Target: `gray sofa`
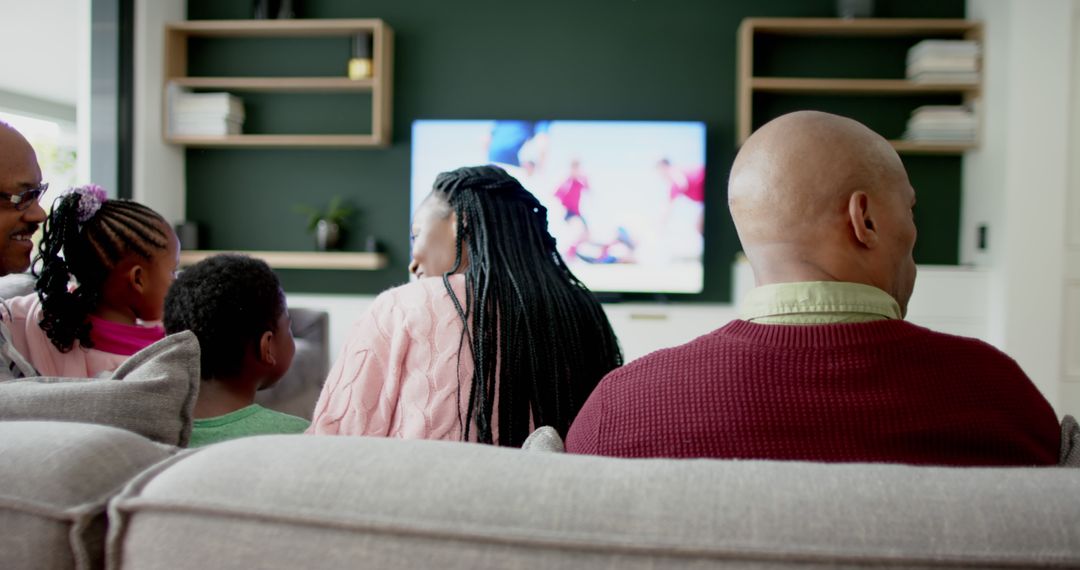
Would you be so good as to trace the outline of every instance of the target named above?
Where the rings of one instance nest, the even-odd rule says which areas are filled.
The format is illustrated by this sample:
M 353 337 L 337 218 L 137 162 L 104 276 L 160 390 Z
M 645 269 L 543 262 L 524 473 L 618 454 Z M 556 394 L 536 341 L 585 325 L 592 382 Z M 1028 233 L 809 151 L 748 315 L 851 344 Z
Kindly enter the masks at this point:
M 1080 470 L 1061 468 L 929 468 L 898 465 L 706 460 L 620 460 L 529 450 L 504 449 L 463 443 L 315 436 L 262 436 L 185 451 L 112 427 L 62 422 L 0 422 L 0 567 L 7 568 L 213 569 L 358 568 L 991 568 L 1080 568 Z
M 171 336 L 133 356 L 110 377 L 97 379 L 32 378 L 0 382 L 0 569 L 105 568 L 115 569 L 390 568 L 1022 568 L 1041 567 L 1080 568 L 1080 469 L 1054 468 L 970 469 L 913 467 L 901 465 L 702 460 L 627 460 L 563 455 L 557 437 L 542 427 L 521 451 L 463 443 L 297 435 L 253 437 L 185 451 L 199 382 L 199 346 L 191 332 Z M 1062 464 L 1080 464 L 1080 429 L 1069 417 L 1063 425 Z

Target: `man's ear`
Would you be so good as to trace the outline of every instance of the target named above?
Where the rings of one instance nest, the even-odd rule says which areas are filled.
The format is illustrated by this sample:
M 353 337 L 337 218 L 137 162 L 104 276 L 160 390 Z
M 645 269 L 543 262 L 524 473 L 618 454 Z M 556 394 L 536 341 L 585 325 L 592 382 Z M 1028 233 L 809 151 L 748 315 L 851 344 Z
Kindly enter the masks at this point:
M 868 193 L 861 191 L 856 191 L 849 198 L 848 209 L 849 219 L 855 239 L 864 246 L 868 248 L 874 248 L 878 243 L 879 237 L 874 219 L 870 209 Z
M 274 366 L 276 363 L 276 355 L 274 349 L 274 333 L 271 331 L 265 331 L 260 339 L 259 346 L 259 357 L 262 362 L 270 366 Z

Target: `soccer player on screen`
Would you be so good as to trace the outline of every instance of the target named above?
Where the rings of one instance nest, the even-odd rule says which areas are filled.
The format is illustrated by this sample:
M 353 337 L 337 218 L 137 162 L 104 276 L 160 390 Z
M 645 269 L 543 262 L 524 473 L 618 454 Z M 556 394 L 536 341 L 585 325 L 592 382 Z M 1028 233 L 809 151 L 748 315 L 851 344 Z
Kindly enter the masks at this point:
M 703 166 L 699 166 L 683 169 L 674 166 L 668 158 L 664 158 L 657 162 L 657 167 L 662 177 L 669 186 L 669 200 L 662 219 L 662 227 L 666 227 L 676 200 L 682 197 L 693 203 L 698 209 L 696 228 L 699 234 L 703 235 L 704 202 L 704 177 L 705 171 Z

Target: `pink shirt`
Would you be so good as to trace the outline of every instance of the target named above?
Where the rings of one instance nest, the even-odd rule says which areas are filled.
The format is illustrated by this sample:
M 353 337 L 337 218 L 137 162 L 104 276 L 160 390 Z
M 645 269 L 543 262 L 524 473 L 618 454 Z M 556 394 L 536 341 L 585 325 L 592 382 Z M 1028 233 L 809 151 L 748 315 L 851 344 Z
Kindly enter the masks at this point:
M 473 371 L 472 355 L 467 342 L 462 343 L 463 324 L 440 276 L 422 279 L 387 291 L 378 296 L 367 311 L 354 325 L 349 338 L 329 374 L 316 407 L 309 434 L 368 435 L 420 439 L 461 440 L 462 430 L 459 418 L 463 418 L 467 407 Z M 451 286 L 464 309 L 465 283 L 463 274 L 450 277 Z
M 12 315 L 3 314 L 3 319 L 8 322 L 14 346 L 34 367 L 42 376 L 56 376 L 82 378 L 89 378 L 115 370 L 131 355 L 165 336 L 162 326 L 140 326 L 123 324 L 90 317 L 92 327 L 90 335 L 96 347 L 89 349 L 83 348 L 77 340 L 69 352 L 63 353 L 57 349 L 39 325 L 43 311 L 38 297 L 35 293 L 7 300 Z

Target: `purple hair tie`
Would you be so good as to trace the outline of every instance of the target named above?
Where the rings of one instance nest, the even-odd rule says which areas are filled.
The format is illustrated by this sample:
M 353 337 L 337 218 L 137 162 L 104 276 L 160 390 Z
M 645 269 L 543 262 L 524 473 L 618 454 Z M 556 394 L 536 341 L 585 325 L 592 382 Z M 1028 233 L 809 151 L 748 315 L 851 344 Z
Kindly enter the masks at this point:
M 95 215 L 107 199 L 106 191 L 100 186 L 93 184 L 89 184 L 84 186 L 75 188 L 71 191 L 80 196 L 78 206 L 77 217 L 79 224 L 84 224 Z

